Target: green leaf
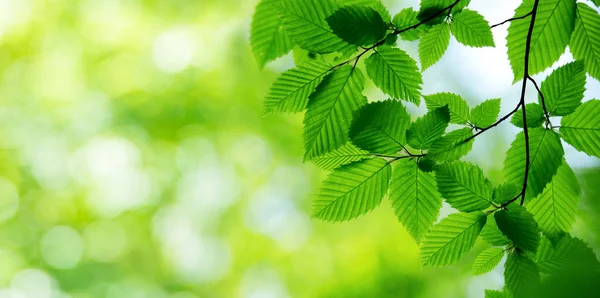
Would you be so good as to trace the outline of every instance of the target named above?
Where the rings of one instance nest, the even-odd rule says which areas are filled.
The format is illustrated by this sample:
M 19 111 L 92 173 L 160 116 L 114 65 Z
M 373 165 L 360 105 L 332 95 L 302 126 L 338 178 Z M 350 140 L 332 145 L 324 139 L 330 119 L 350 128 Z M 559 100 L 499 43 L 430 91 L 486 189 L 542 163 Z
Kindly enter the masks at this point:
M 389 12 L 385 6 L 384 6 L 380 0 L 338 0 L 337 2 L 342 5 L 344 6 L 351 5 L 363 6 L 367 6 L 376 10 L 381 16 L 385 22 L 390 22 L 391 20 L 391 16 Z
M 389 181 L 391 174 L 391 167 L 387 161 L 379 158 L 374 158 L 361 161 L 346 165 L 337 169 L 324 181 L 316 199 L 313 205 L 313 217 L 329 221 L 343 221 L 355 218 L 372 210 L 379 205 L 387 190 Z
M 460 96 L 452 93 L 437 93 L 429 95 L 423 96 L 425 100 L 427 108 L 430 110 L 440 108 L 447 105 L 449 109 L 450 113 L 450 123 L 461 124 L 466 124 L 469 120 L 469 107 L 466 101 Z
M 485 177 L 482 170 L 478 167 L 467 162 L 456 161 L 438 166 L 436 170 L 436 179 L 439 191 L 448 203 L 454 208 L 464 212 L 468 212 L 486 209 L 491 203 L 493 190 L 491 184 Z
M 454 4 L 455 0 L 422 0 L 420 4 L 421 11 L 425 10 L 430 9 L 434 12 L 440 11 L 449 6 Z M 451 11 L 452 13 L 456 13 L 464 9 L 470 2 L 470 0 L 462 0 L 455 5 Z M 444 16 L 446 14 L 441 14 Z
M 405 108 L 400 102 L 391 100 L 369 103 L 361 108 L 356 114 L 354 118 L 351 126 L 349 135 L 352 142 L 360 148 L 373 153 L 386 154 L 397 152 L 402 149 L 406 139 L 406 131 L 410 123 L 410 117 Z
M 600 15 L 596 10 L 583 3 L 577 3 L 577 15 L 574 32 L 570 41 L 570 50 L 576 60 L 585 60 L 585 68 L 588 73 L 597 80 L 600 80 Z
M 485 292 L 485 298 L 504 298 L 506 297 L 503 292 L 496 290 L 492 290 L 486 289 Z
M 539 2 L 534 26 L 531 37 L 529 64 L 529 74 L 532 75 L 541 72 L 552 65 L 562 54 L 565 50 L 568 44 L 575 25 L 575 12 L 576 8 L 575 1 L 569 0 L 547 0 Z M 507 41 L 508 55 L 514 75 L 514 82 L 523 79 L 526 43 L 531 20 L 531 16 L 521 19 L 512 21 L 508 29 Z M 516 9 L 515 17 L 520 17 L 527 14 L 533 10 L 534 0 L 524 0 L 522 4 Z
M 541 84 L 541 90 L 544 97 L 547 111 L 550 115 L 563 116 L 570 114 L 580 105 L 584 95 L 586 79 L 585 70 L 583 61 L 575 61 L 558 68 L 549 75 Z M 542 99 L 539 95 L 539 103 L 542 104 Z
M 334 0 L 286 0 L 284 1 L 278 1 L 274 6 L 279 10 L 281 19 L 286 33 L 295 43 L 302 48 L 311 52 L 322 54 L 334 52 L 343 52 L 355 48 L 335 35 L 325 20 L 326 17 L 332 15 L 338 6 Z
M 498 205 L 502 205 L 517 197 L 521 191 L 521 186 L 514 183 L 505 183 L 500 185 L 494 189 L 493 202 Z
M 394 168 L 389 189 L 389 196 L 392 202 L 397 217 L 404 227 L 415 240 L 419 244 L 423 238 L 430 230 L 437 219 L 440 210 L 442 206 L 442 199 L 436 187 L 436 183 L 433 174 L 424 172 L 418 168 L 416 160 L 404 159 L 398 161 Z
M 577 238 L 574 238 L 569 235 L 564 235 L 555 245 L 548 238 L 543 237 L 537 252 L 535 261 L 541 272 L 549 274 L 555 274 L 558 272 L 572 269 L 579 270 L 586 268 L 594 269 L 600 266 L 595 254 L 590 247 L 581 240 Z
M 343 66 L 326 76 L 316 90 L 310 97 L 304 120 L 304 128 L 305 160 L 309 160 L 316 157 L 323 155 L 336 149 L 345 144 L 348 140 L 348 133 L 354 112 L 366 103 L 366 99 L 361 93 L 364 87 L 364 77 L 359 69 L 355 69 L 350 66 Z
M 518 204 L 512 204 L 508 206 L 507 210 L 502 210 L 495 212 L 494 216 L 499 229 L 508 237 L 514 244 L 518 248 L 532 252 L 535 252 L 540 240 L 539 230 L 536 222 L 532 214 L 528 212 L 525 208 Z
M 591 100 L 584 103 L 575 110 L 575 112 L 562 118 L 560 130 L 561 136 L 564 140 L 578 150 L 593 156 L 600 157 L 600 117 L 598 117 L 600 110 L 600 100 Z
M 500 231 L 497 225 L 495 218 L 492 216 L 488 218 L 488 219 L 486 224 L 482 230 L 480 235 L 482 239 L 491 245 L 496 246 L 503 246 L 509 244 L 510 240 Z
M 395 15 L 392 21 L 394 27 L 398 30 L 402 30 L 412 26 L 420 22 L 417 17 L 418 13 L 412 8 L 405 8 Z M 419 27 L 400 33 L 401 38 L 408 41 L 415 41 L 419 39 L 425 30 L 420 26 Z
M 600 0 L 592 0 L 594 4 L 598 7 L 600 7 Z
M 479 47 L 495 46 L 490 25 L 478 12 L 471 10 L 465 9 L 452 17 L 451 30 L 452 33 L 459 42 L 466 46 Z
M 497 247 L 491 247 L 481 252 L 475 259 L 470 272 L 474 275 L 481 275 L 489 272 L 495 268 L 500 262 L 504 256 L 504 249 Z
M 331 170 L 347 164 L 369 158 L 371 155 L 368 151 L 362 150 L 350 142 L 348 142 L 339 148 L 319 157 L 312 159 L 311 162 L 321 168 L 325 170 Z
M 529 147 L 530 165 L 530 169 L 528 175 L 528 179 L 525 199 L 529 200 L 534 198 L 540 194 L 556 173 L 563 160 L 564 153 L 560 139 L 554 131 L 546 130 L 542 128 L 533 128 L 529 130 L 530 149 Z M 525 174 L 526 152 L 524 132 L 520 132 L 516 137 L 507 153 L 504 163 L 504 171 L 505 181 L 509 183 L 514 183 L 518 185 L 523 185 Z
M 443 24 L 438 24 L 430 28 L 423 36 L 420 41 L 418 51 L 423 71 L 424 71 L 441 59 L 449 45 L 450 39 L 450 29 L 448 23 L 441 23 Z
M 364 46 L 374 44 L 383 38 L 387 30 L 387 26 L 380 14 L 371 7 L 365 6 L 350 5 L 344 6 L 336 10 L 334 14 L 326 18 L 328 24 L 335 34 L 343 40 L 354 45 Z
M 537 297 L 537 293 L 540 283 L 540 274 L 535 262 L 530 259 L 522 253 L 514 252 L 509 253 L 505 264 L 505 270 L 504 274 L 506 287 L 518 298 L 533 297 Z
M 565 160 L 563 160 L 562 164 L 551 181 L 537 198 L 531 201 L 528 207 L 538 224 L 541 231 L 547 236 L 556 240 L 563 233 L 568 233 L 577 216 L 579 202 L 581 197 L 582 191 L 576 176 Z
M 394 98 L 406 100 L 419 105 L 421 94 L 422 77 L 415 61 L 405 52 L 397 48 L 387 46 L 383 46 L 377 48 L 373 54 L 365 61 L 368 75 L 380 89 Z
M 474 138 L 466 142 L 464 141 L 473 135 L 469 128 L 465 128 L 461 129 L 455 130 L 436 140 L 432 145 L 430 150 L 428 151 L 427 156 L 432 159 L 439 162 L 450 161 L 456 160 L 466 155 L 472 148 Z
M 295 68 L 291 69 L 283 73 L 272 85 L 264 102 L 265 106 L 265 114 L 276 113 L 294 113 L 304 111 L 309 100 L 309 96 L 330 70 L 330 66 L 322 62 L 310 62 Z
M 527 128 L 533 128 L 542 126 L 544 119 L 544 112 L 542 106 L 536 103 L 530 103 L 526 104 L 527 120 Z M 516 126 L 520 128 L 524 127 L 522 112 L 522 109 L 520 109 L 511 117 L 511 123 Z
M 448 126 L 450 118 L 449 108 L 446 106 L 431 110 L 426 114 L 412 123 L 407 132 L 407 137 L 408 145 L 416 149 L 429 149 L 434 142 L 442 136 Z
M 486 221 L 486 217 L 484 213 L 480 212 L 473 212 L 471 213 L 461 213 L 451 214 L 435 225 L 431 231 L 426 237 L 421 247 L 421 259 L 424 266 L 442 267 L 456 262 L 472 248 L 478 236 Z
M 477 127 L 482 128 L 488 127 L 494 123 L 498 117 L 500 113 L 501 105 L 501 98 L 487 100 L 481 103 L 474 108 L 471 112 L 471 124 Z
M 251 43 L 254 56 L 256 60 L 261 68 L 268 62 L 273 60 L 286 54 L 292 49 L 293 45 L 290 39 L 284 32 L 277 12 L 271 4 L 273 0 L 261 0 L 256 7 L 256 10 L 252 18 L 250 43 Z

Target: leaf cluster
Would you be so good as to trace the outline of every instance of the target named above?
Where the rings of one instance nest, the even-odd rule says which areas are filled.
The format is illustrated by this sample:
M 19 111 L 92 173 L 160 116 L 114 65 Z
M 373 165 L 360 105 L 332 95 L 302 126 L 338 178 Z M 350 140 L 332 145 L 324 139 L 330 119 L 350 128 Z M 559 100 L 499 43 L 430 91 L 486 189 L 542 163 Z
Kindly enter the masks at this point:
M 438 267 L 453 264 L 467 255 L 479 237 L 490 245 L 475 258 L 472 271 L 476 275 L 492 271 L 505 256 L 505 290 L 486 292 L 486 297 L 534 297 L 542 289 L 550 289 L 559 277 L 582 269 L 596 277 L 600 265 L 589 247 L 569 233 L 577 215 L 581 191 L 577 178 L 565 159 L 563 141 L 590 155 L 600 157 L 600 100 L 584 98 L 586 75 L 600 80 L 600 13 L 587 4 L 569 0 L 524 0 L 510 19 L 492 27 L 478 11 L 468 9 L 469 0 L 422 0 L 418 11 L 408 7 L 392 16 L 379 0 L 261 0 L 252 21 L 251 43 L 259 66 L 293 51 L 297 66 L 283 73 L 273 84 L 265 100 L 265 113 L 304 113 L 304 159 L 332 172 L 324 181 L 314 201 L 313 217 L 337 223 L 356 218 L 376 208 L 387 195 L 399 221 L 421 247 L 422 265 Z M 501 116 L 501 98 L 488 99 L 473 107 L 460 95 L 446 92 L 423 94 L 423 73 L 442 58 L 453 36 L 461 45 L 472 47 L 495 47 L 492 28 L 508 22 L 507 53 L 515 78 L 523 84 L 520 100 L 508 114 Z M 512 141 L 503 164 L 504 184 L 493 185 L 479 166 L 461 159 L 470 152 L 477 137 L 506 120 L 522 130 Z M 532 76 L 551 67 L 568 47 L 575 60 L 553 70 L 539 86 Z M 371 102 L 362 93 L 368 79 L 390 98 Z M 412 57 L 395 44 L 398 38 L 411 42 L 418 41 L 418 57 Z M 423 100 L 428 112 L 413 121 L 405 105 L 420 105 Z M 530 82 L 539 91 L 536 102 L 526 103 L 526 89 Z M 438 221 L 442 202 L 446 202 L 458 212 Z M 552 121 L 560 121 L 560 126 L 553 126 Z

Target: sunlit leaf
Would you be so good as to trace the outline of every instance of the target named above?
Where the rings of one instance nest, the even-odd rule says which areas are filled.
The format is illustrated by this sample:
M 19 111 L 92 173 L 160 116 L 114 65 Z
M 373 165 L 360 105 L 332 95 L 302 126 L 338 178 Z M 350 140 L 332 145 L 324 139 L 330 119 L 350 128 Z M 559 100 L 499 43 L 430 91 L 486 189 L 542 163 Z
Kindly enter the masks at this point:
M 600 100 L 590 100 L 579 106 L 573 113 L 562 118 L 560 130 L 561 136 L 564 140 L 578 150 L 597 157 L 600 157 L 600 116 Z
M 349 135 L 352 142 L 360 148 L 373 153 L 387 154 L 396 152 L 401 150 L 406 141 L 406 131 L 410 123 L 410 117 L 402 103 L 392 100 L 370 103 L 364 106 L 356 113 L 350 129 Z
M 573 112 L 580 105 L 584 95 L 586 79 L 584 64 L 582 61 L 575 61 L 560 67 L 553 71 L 541 84 L 541 90 L 544 97 L 547 111 L 551 115 L 565 116 Z M 542 99 L 539 95 L 539 104 L 542 105 Z
M 450 118 L 449 108 L 446 106 L 431 110 L 426 114 L 412 123 L 407 132 L 407 139 L 408 143 L 412 148 L 419 149 L 429 149 L 434 142 L 442 136 L 448 126 Z
M 500 262 L 504 256 L 504 249 L 497 247 L 491 247 L 481 252 L 475 259 L 470 272 L 474 275 L 481 275 L 489 272 L 493 270 Z
M 466 9 L 452 16 L 451 31 L 452 33 L 457 40 L 464 45 L 468 46 L 477 47 L 495 46 L 490 26 L 483 16 L 482 16 L 476 11 Z
M 454 208 L 464 212 L 468 212 L 486 209 L 491 205 L 493 189 L 490 183 L 485 177 L 482 170 L 478 167 L 467 162 L 457 161 L 448 163 L 437 166 L 436 173 L 436 179 L 439 190 L 445 200 Z
M 531 37 L 529 64 L 529 74 L 533 75 L 543 71 L 557 61 L 564 51 L 569 43 L 575 24 L 575 20 L 576 8 L 575 1 L 569 0 L 546 0 L 539 2 L 534 26 Z M 523 79 L 524 71 L 524 64 L 526 44 L 531 20 L 531 16 L 525 18 L 512 21 L 508 29 L 507 41 L 508 55 L 514 75 L 514 82 Z M 532 11 L 534 4 L 534 0 L 524 0 L 522 4 L 517 8 L 514 17 L 522 17 Z
M 485 224 L 487 218 L 483 212 L 473 212 L 471 213 L 459 213 L 451 214 L 437 223 L 426 237 L 421 247 L 421 260 L 424 266 L 428 266 L 439 267 L 451 264 L 456 262 L 472 248 L 481 230 Z
M 504 267 L 505 269 L 504 275 L 506 286 L 517 298 L 536 297 L 537 292 L 540 285 L 540 274 L 536 263 L 523 254 L 518 252 L 513 252 L 509 253 Z
M 576 59 L 585 61 L 585 68 L 588 73 L 597 80 L 600 80 L 600 16 L 597 10 L 595 10 L 584 3 L 577 3 L 577 16 L 574 31 L 570 41 L 570 49 L 573 56 Z
M 446 23 L 441 23 L 430 28 L 422 37 L 420 42 L 418 51 L 423 71 L 438 62 L 442 57 L 449 45 L 450 39 L 450 26 Z
M 553 131 L 540 128 L 529 129 L 529 136 L 530 146 L 529 150 L 530 164 L 526 194 L 526 201 L 534 198 L 540 194 L 556 173 L 563 160 L 564 152 L 560 139 L 557 134 Z M 504 171 L 505 181 L 509 183 L 514 183 L 522 186 L 525 178 L 526 148 L 524 133 L 520 132 L 516 137 L 507 153 L 504 163 Z
M 437 93 L 423 96 L 425 100 L 427 108 L 430 110 L 440 108 L 447 105 L 449 109 L 450 113 L 450 123 L 462 124 L 466 124 L 469 120 L 470 116 L 469 107 L 467 103 L 461 96 L 451 93 L 442 92 L 444 93 Z
M 350 142 L 324 155 L 315 158 L 310 161 L 324 170 L 331 170 L 350 163 L 368 158 L 372 155 L 367 151 L 360 149 Z
M 491 245 L 497 246 L 501 246 L 509 244 L 510 240 L 500 231 L 495 220 L 494 216 L 489 216 L 486 224 L 482 230 L 480 235 L 482 239 Z
M 272 85 L 267 96 L 264 101 L 266 114 L 278 112 L 281 113 L 292 113 L 304 111 L 309 100 L 309 96 L 315 89 L 329 71 L 331 67 L 327 64 L 322 62 L 310 62 L 295 68 L 291 69 L 283 73 Z
M 414 60 L 405 52 L 397 48 L 387 46 L 383 46 L 376 49 L 372 55 L 365 61 L 368 75 L 380 89 L 394 98 L 400 99 L 419 104 L 421 95 L 422 76 Z
M 392 21 L 394 26 L 398 30 L 402 30 L 412 26 L 419 23 L 418 17 L 418 13 L 412 8 L 405 8 L 395 15 Z M 415 41 L 419 39 L 425 30 L 420 26 L 419 27 L 400 33 L 401 38 L 405 40 L 411 41 Z
M 533 128 L 542 126 L 544 119 L 544 113 L 543 108 L 540 104 L 534 103 L 527 103 L 526 106 L 526 112 L 527 128 Z M 512 124 L 520 128 L 524 128 L 524 123 L 523 119 L 522 108 L 521 108 L 512 116 L 511 121 Z
M 494 216 L 499 229 L 503 232 L 504 235 L 513 242 L 516 247 L 526 251 L 535 252 L 540 240 L 539 230 L 536 222 L 532 214 L 523 207 L 518 204 L 512 204 L 508 206 L 508 210 L 501 210 L 494 213 Z
M 328 24 L 335 34 L 343 40 L 351 44 L 358 45 L 368 45 L 373 44 L 382 39 L 385 35 L 387 27 L 381 15 L 373 8 L 366 6 L 349 5 L 341 7 L 332 14 L 326 18 Z
M 313 204 L 313 217 L 329 221 L 342 221 L 352 219 L 364 214 L 378 206 L 386 192 L 391 174 L 391 167 L 387 161 L 380 158 L 376 158 L 360 161 L 340 167 L 333 172 L 323 183 Z
M 538 197 L 530 202 L 528 208 L 533 215 L 538 224 L 540 229 L 546 236 L 556 239 L 563 233 L 568 233 L 572 225 L 575 221 L 578 210 L 578 206 L 581 196 L 581 190 L 577 178 L 572 170 L 564 160 L 552 180 Z
M 263 67 L 266 63 L 286 54 L 293 48 L 293 44 L 283 30 L 277 11 L 271 4 L 272 0 L 261 0 L 258 4 L 252 19 L 250 44 L 251 43 L 254 56 L 260 67 Z
M 436 187 L 436 182 L 433 173 L 426 173 L 419 169 L 416 160 L 403 159 L 397 162 L 394 167 L 392 177 L 389 188 L 389 196 L 391 200 L 396 214 L 399 220 L 416 242 L 420 243 L 423 238 L 429 231 L 437 219 L 440 210 L 442 206 L 442 199 Z
M 430 158 L 438 162 L 451 161 L 456 160 L 468 154 L 472 147 L 474 139 L 468 141 L 464 141 L 473 135 L 469 128 L 464 128 L 449 132 L 449 133 L 438 139 L 433 143 L 427 155 Z
M 313 93 L 310 98 L 304 120 L 304 128 L 305 160 L 309 160 L 315 157 L 323 155 L 336 149 L 345 144 L 348 140 L 348 133 L 351 123 L 352 116 L 356 110 L 366 103 L 366 99 L 361 93 L 364 87 L 364 77 L 359 69 L 352 68 L 351 66 L 344 66 L 337 69 L 332 73 L 326 76 Z
M 497 98 L 498 99 L 493 99 L 487 100 L 481 103 L 472 109 L 470 117 L 470 123 L 477 127 L 482 128 L 488 127 L 494 123 L 498 117 L 500 113 L 501 103 L 501 99 Z

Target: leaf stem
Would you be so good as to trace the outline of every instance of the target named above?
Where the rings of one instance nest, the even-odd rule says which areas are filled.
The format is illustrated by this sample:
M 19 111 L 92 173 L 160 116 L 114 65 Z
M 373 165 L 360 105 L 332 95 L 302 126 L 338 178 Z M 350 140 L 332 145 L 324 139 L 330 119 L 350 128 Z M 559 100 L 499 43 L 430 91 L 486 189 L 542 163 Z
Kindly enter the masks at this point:
M 494 28 L 501 25 L 505 24 L 505 23 L 517 20 L 523 19 L 531 15 L 532 15 L 533 11 L 530 11 L 530 12 L 522 16 L 518 17 L 514 17 L 506 20 L 502 22 L 491 26 L 491 28 Z
M 549 113 L 545 102 L 545 98 L 543 94 L 536 81 L 529 75 L 528 74 L 527 79 L 533 83 L 540 97 L 546 120 L 546 127 L 552 127 L 552 123 L 551 122 Z

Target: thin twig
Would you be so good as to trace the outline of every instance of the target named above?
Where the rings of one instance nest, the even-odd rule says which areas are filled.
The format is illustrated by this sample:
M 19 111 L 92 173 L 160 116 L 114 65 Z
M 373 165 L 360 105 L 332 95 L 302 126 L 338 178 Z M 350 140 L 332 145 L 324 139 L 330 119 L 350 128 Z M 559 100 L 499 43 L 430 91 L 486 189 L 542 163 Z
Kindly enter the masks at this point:
M 532 11 L 525 15 L 518 17 L 514 17 L 506 20 L 502 22 L 491 26 L 491 28 L 495 28 L 496 27 L 505 24 L 505 23 L 517 20 L 523 19 L 531 15 L 532 15 Z
M 546 106 L 545 98 L 543 94 L 536 81 L 529 75 L 527 77 L 528 81 L 529 80 L 533 83 L 540 97 L 546 120 L 547 124 L 547 128 L 549 125 L 551 128 L 552 124 L 550 118 L 550 116 Z

